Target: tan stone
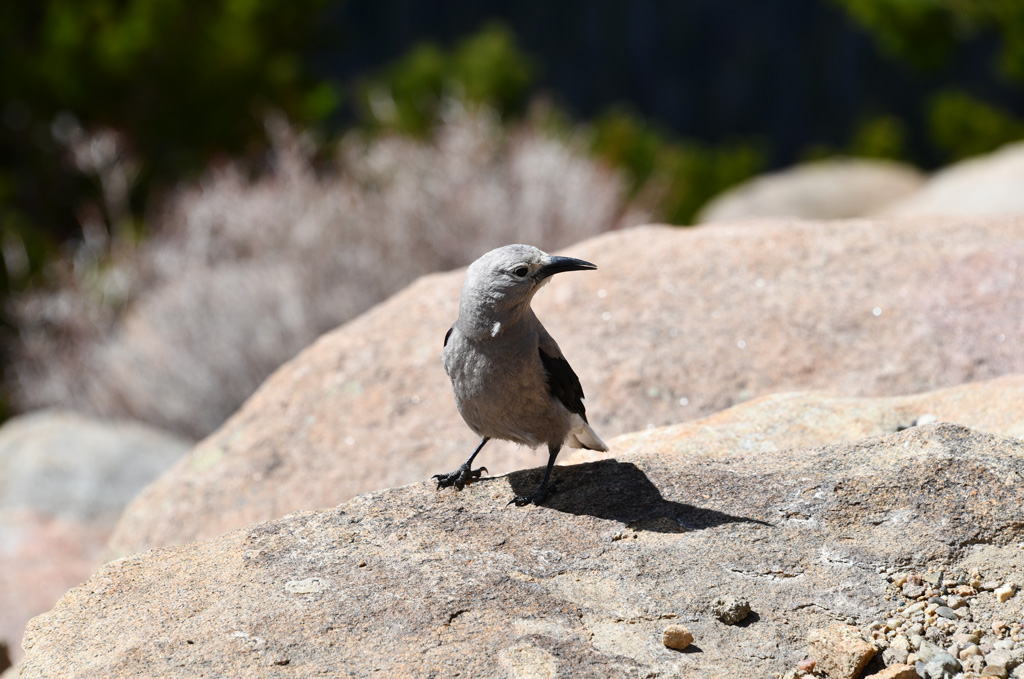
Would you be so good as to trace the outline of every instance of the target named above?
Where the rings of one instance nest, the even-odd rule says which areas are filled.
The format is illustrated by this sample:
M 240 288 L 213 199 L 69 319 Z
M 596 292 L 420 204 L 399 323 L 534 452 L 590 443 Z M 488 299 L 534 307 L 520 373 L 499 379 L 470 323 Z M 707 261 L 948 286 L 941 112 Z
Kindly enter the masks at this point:
M 895 664 L 887 667 L 881 671 L 864 677 L 864 679 L 919 679 L 919 675 L 913 666 L 904 664 Z
M 994 592 L 998 601 L 1002 603 L 1005 602 L 1015 595 L 1016 589 L 1014 585 L 1010 584 L 1006 584 L 995 589 Z
M 668 626 L 663 630 L 662 637 L 662 643 L 667 647 L 672 649 L 681 651 L 686 649 L 694 640 L 692 633 L 683 625 L 674 624 Z
M 807 639 L 810 655 L 816 659 L 816 670 L 833 679 L 856 679 L 877 651 L 875 645 L 866 639 L 856 627 L 837 623 L 824 629 L 812 629 L 808 634 Z

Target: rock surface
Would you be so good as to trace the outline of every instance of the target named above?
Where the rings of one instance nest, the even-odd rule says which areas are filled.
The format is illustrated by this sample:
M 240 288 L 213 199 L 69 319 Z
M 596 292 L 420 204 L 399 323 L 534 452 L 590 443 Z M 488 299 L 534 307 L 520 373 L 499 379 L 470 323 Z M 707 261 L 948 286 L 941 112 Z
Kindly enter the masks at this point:
M 819 222 L 769 221 L 682 229 L 651 227 L 608 233 L 566 251 L 598 264 L 599 271 L 561 275 L 539 294 L 533 306 L 581 377 L 591 422 L 606 441 L 617 434 L 697 419 L 737 403 L 777 391 L 823 389 L 851 396 L 912 393 L 1024 371 L 1024 297 L 1019 291 L 1024 249 L 1024 219 L 926 220 Z M 274 374 L 228 422 L 129 506 L 111 543 L 115 555 L 199 539 L 298 510 L 330 506 L 369 489 L 401 485 L 456 468 L 477 442 L 458 414 L 439 357 L 444 334 L 455 317 L 463 271 L 425 277 L 391 299 L 322 338 Z M 495 475 L 541 463 L 544 454 L 493 441 L 478 460 Z
M 1024 182 L 1024 141 L 1007 145 L 993 153 L 962 161 L 938 172 L 919 190 L 876 211 L 880 215 L 893 216 L 945 215 L 980 216 L 989 215 L 1024 214 L 1024 191 L 1020 190 Z
M 909 197 L 924 184 L 925 178 L 919 171 L 910 166 L 889 161 L 860 158 L 842 158 L 805 163 L 783 171 L 762 175 L 725 191 L 702 208 L 696 219 L 698 223 L 730 221 L 771 217 L 793 217 L 817 219 L 838 219 L 858 216 L 877 211 L 894 202 Z
M 131 424 L 103 423 L 66 412 L 43 412 L 12 418 L 0 430 L 0 640 L 7 640 L 14 660 L 21 656 L 20 641 L 25 623 L 33 616 L 48 610 L 68 588 L 83 581 L 100 563 L 102 550 L 122 509 L 137 492 L 185 454 L 190 444 L 149 428 Z
M 992 560 L 1000 554 L 1020 554 L 1024 531 L 1024 441 L 937 423 L 851 443 L 748 454 L 650 450 L 557 470 L 561 486 L 544 507 L 505 508 L 507 500 L 536 482 L 540 468 L 479 481 L 460 493 L 437 493 L 429 482 L 362 495 L 335 509 L 299 513 L 223 535 L 211 541 L 156 550 L 111 562 L 29 625 L 21 677 L 236 676 L 240 677 L 379 676 L 637 676 L 723 677 L 779 675 L 805 657 L 807 632 L 842 620 L 860 627 L 887 614 L 885 564 L 913 568 L 966 561 L 981 547 Z M 710 607 L 723 591 L 748 600 L 756 614 L 734 627 L 717 621 Z M 664 648 L 661 632 L 674 623 L 686 626 L 696 639 L 683 653 Z M 631 449 L 629 436 L 613 442 L 617 450 Z
M 623 453 L 660 451 L 664 453 L 729 455 L 741 451 L 752 454 L 866 438 L 903 430 L 919 424 L 941 422 L 956 423 L 981 431 L 1024 439 L 1024 421 L 1021 417 L 1020 404 L 1024 402 L 1024 374 L 1004 377 L 921 394 L 884 398 L 847 398 L 830 396 L 823 392 L 795 392 L 770 395 L 749 401 L 697 421 L 643 431 L 620 438 L 610 452 L 571 450 L 561 461 L 567 464 L 613 458 Z

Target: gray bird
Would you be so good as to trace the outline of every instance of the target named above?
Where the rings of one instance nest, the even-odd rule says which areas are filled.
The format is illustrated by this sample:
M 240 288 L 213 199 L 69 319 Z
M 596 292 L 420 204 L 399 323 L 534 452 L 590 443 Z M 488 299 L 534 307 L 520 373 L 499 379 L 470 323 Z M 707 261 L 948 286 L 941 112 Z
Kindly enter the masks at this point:
M 459 316 L 445 336 L 441 360 L 452 383 L 457 407 L 464 420 L 482 439 L 470 458 L 454 472 L 435 475 L 439 489 L 452 486 L 460 491 L 469 480 L 478 478 L 486 468 L 471 469 L 472 462 L 490 438 L 502 439 L 533 447 L 546 443 L 550 455 L 541 485 L 530 495 L 515 497 L 509 504 L 540 504 L 548 494 L 551 470 L 562 445 L 607 452 L 607 446 L 588 424 L 580 381 L 530 306 L 534 295 L 555 273 L 598 268 L 589 262 L 567 257 L 553 256 L 529 245 L 507 245 L 488 252 L 469 266 L 461 293 Z

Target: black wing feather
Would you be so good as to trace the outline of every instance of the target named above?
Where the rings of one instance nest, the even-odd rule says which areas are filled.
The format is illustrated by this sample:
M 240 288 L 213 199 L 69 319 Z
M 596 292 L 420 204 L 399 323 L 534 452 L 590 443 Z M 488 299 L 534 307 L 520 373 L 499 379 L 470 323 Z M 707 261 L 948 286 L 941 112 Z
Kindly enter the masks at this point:
M 444 339 L 443 347 L 446 347 L 448 341 L 454 328 L 452 325 L 446 333 Z
M 552 357 L 545 353 L 543 349 L 539 349 L 539 355 L 545 370 L 547 384 L 551 394 L 561 402 L 570 412 L 578 414 L 587 422 L 583 400 L 584 394 L 579 379 L 567 361 L 561 357 Z

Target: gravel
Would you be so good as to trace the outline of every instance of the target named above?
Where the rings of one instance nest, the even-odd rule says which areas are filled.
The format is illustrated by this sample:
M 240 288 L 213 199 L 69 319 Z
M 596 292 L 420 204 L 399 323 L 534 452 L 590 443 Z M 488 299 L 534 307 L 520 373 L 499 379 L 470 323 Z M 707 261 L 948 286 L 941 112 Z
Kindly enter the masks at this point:
M 861 632 L 876 645 L 880 655 L 863 679 L 868 679 L 883 668 L 903 664 L 912 665 L 921 679 L 968 679 L 979 676 L 1024 679 L 1024 616 L 1019 593 L 1024 577 L 1017 573 L 1001 578 L 972 569 L 949 568 L 945 570 L 934 569 L 924 573 L 878 569 L 887 576 L 888 585 L 885 597 L 893 606 L 886 616 L 861 627 Z M 782 675 L 782 679 L 824 676 L 799 667 Z M 828 659 L 816 658 L 818 668 Z

